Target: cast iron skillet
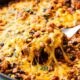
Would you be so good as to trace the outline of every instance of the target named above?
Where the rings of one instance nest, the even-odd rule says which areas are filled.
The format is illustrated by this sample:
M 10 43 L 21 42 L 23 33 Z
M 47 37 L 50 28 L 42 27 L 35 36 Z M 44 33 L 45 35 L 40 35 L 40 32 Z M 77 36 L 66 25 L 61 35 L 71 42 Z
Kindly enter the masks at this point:
M 10 1 L 12 0 L 0 0 L 0 5 L 6 4 Z
M 13 79 L 2 73 L 0 73 L 0 80 L 15 80 L 17 79 Z M 8 3 L 8 2 L 12 0 L 0 0 L 0 5 L 4 5 Z
M 13 79 L 4 74 L 0 73 L 0 80 L 15 80 L 17 79 Z

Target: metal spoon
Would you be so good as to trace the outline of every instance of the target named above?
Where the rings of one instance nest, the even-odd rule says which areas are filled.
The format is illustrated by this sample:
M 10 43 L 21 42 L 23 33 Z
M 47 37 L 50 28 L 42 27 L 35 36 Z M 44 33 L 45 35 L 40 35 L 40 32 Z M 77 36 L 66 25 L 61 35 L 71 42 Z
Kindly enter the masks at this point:
M 67 29 L 63 28 L 61 29 L 64 34 L 69 38 L 70 38 L 80 29 L 80 25 L 77 26 L 73 28 L 65 28 Z

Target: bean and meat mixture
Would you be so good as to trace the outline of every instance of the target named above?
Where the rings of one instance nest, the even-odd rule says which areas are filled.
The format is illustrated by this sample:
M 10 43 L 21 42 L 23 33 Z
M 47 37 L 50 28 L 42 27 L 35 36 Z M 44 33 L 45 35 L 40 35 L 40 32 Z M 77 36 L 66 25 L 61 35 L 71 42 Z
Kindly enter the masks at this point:
M 0 5 L 0 73 L 6 74 L 8 76 L 15 79 L 16 80 L 80 80 L 80 29 L 73 37 L 69 38 L 65 35 L 62 33 L 61 28 L 69 28 L 74 27 L 78 25 L 80 25 L 80 0 L 14 0 L 4 5 Z

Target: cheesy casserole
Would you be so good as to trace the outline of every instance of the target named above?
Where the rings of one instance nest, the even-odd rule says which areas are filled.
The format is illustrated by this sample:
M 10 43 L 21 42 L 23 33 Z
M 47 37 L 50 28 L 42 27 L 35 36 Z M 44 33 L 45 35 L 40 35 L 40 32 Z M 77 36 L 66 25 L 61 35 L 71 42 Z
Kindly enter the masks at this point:
M 80 1 L 78 0 L 14 0 L 16 1 L 12 1 L 5 5 L 1 6 L 0 7 L 0 72 L 5 74 L 11 77 L 12 78 L 19 80 L 80 80 L 80 31 L 79 31 L 70 39 L 69 39 L 61 32 L 61 28 L 68 28 L 73 27 L 80 24 Z

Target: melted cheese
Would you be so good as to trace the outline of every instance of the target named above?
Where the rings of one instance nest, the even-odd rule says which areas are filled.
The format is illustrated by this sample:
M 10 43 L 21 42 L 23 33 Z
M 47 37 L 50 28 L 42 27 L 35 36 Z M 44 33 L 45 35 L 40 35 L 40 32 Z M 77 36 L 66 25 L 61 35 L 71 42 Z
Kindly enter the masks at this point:
M 62 7 L 54 9 L 51 9 L 52 5 L 53 6 L 55 5 L 51 2 L 54 0 L 49 1 L 47 0 L 41 0 L 39 4 L 38 4 L 33 0 L 26 0 L 22 1 L 22 0 L 21 1 L 14 3 L 13 1 L 11 4 L 10 2 L 8 8 L 7 6 L 3 6 L 1 10 L 0 8 L 0 29 L 1 27 L 0 34 L 0 43 L 4 43 L 4 45 L 1 49 L 0 47 L 0 59 L 3 58 L 5 58 L 5 60 L 10 62 L 11 64 L 14 63 L 18 64 L 20 68 L 20 69 L 24 71 L 30 75 L 34 75 L 36 76 L 36 80 L 52 80 L 52 77 L 55 75 L 59 76 L 60 80 L 63 79 L 67 80 L 67 74 L 66 74 L 71 68 L 64 64 L 59 65 L 57 60 L 55 56 L 55 50 L 57 47 L 61 47 L 62 51 L 63 51 L 63 55 L 66 61 L 70 63 L 71 63 L 68 58 L 66 54 L 64 52 L 62 48 L 62 41 L 63 33 L 57 28 L 60 27 L 72 27 L 78 24 L 78 22 L 80 19 L 80 10 L 76 10 L 73 14 L 69 13 L 68 8 Z M 33 59 L 35 57 L 35 53 L 34 50 L 38 50 L 39 51 L 41 47 L 40 44 L 41 43 L 43 43 L 45 46 L 44 51 L 47 52 L 48 56 L 48 60 L 42 65 L 38 63 L 37 64 L 36 66 L 32 65 Z M 47 70 L 41 70 L 41 67 L 47 66 L 46 69 L 50 67 L 50 63 L 53 61 L 54 61 L 55 67 L 53 66 L 54 68 L 55 69 L 50 72 Z M 27 54 L 25 55 L 22 54 L 22 51 L 24 47 L 28 47 L 29 49 L 29 57 Z M 48 40 L 51 40 L 50 44 L 49 42 L 48 44 Z M 59 6 L 58 4 L 57 7 Z M 13 75 L 12 77 L 14 77 Z M 24 78 L 23 80 L 25 80 Z

